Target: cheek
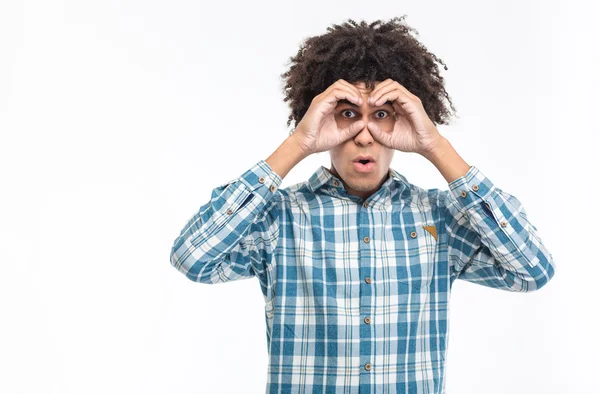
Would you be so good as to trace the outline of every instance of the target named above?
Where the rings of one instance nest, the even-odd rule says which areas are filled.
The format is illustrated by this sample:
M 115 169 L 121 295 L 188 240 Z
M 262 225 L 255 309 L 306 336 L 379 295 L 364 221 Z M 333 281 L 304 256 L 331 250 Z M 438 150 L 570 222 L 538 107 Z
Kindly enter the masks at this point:
M 384 122 L 384 123 L 387 127 L 391 129 L 393 126 L 395 122 L 395 117 L 388 117 Z
M 339 149 L 339 147 L 335 148 L 337 149 L 332 149 L 329 151 L 330 155 L 330 159 L 332 163 L 336 168 L 340 166 L 343 162 L 344 157 L 343 151 Z
M 353 157 L 349 148 L 349 153 L 345 152 L 343 145 L 337 147 L 334 149 L 330 150 L 330 158 L 332 162 L 336 168 L 340 168 L 348 166 Z
M 338 160 L 341 154 L 341 150 L 339 146 L 337 146 L 335 147 L 330 149 L 329 151 L 331 159 L 332 160 Z
M 386 151 L 381 153 L 381 162 L 388 166 L 391 165 L 392 160 L 394 155 L 394 152 L 387 149 L 386 150 Z

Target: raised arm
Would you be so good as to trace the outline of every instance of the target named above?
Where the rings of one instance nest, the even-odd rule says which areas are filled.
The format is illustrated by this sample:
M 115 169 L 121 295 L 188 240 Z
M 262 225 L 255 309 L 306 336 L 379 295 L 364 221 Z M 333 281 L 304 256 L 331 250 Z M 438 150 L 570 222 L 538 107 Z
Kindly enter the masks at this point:
M 296 137 L 289 136 L 267 160 L 261 160 L 237 178 L 213 189 L 210 200 L 200 207 L 199 211 L 190 218 L 175 240 L 171 249 L 170 261 L 172 265 L 192 281 L 210 284 L 253 277 L 256 270 L 265 267 L 252 267 L 259 262 L 266 265 L 270 260 L 279 235 L 278 222 L 279 213 L 277 193 L 282 180 L 292 168 L 306 156 L 296 141 Z

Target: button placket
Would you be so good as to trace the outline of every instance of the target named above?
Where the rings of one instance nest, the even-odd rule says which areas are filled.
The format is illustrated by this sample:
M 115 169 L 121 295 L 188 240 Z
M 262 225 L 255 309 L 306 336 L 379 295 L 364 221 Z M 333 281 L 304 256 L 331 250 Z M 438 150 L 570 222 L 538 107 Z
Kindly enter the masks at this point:
M 364 279 L 365 283 L 360 287 L 360 314 L 363 318 L 363 324 L 365 324 L 360 330 L 361 350 L 366 345 L 362 342 L 368 342 L 373 334 L 372 329 L 369 325 L 371 324 L 371 319 L 369 316 L 372 312 L 373 303 L 372 299 L 373 295 L 373 290 L 369 286 L 372 282 L 370 277 L 368 276 L 371 272 L 372 266 L 370 262 L 373 253 L 371 248 L 368 244 L 372 241 L 369 235 L 368 219 L 370 210 L 364 209 L 363 208 L 373 207 L 370 201 L 356 201 L 363 206 L 358 206 L 358 212 L 360 216 L 360 224 L 358 228 L 359 236 L 357 240 L 359 243 L 362 235 L 362 244 L 359 248 L 360 259 L 359 268 L 359 273 Z M 369 361 L 373 354 L 362 354 L 360 357 L 366 371 L 370 371 L 372 367 Z

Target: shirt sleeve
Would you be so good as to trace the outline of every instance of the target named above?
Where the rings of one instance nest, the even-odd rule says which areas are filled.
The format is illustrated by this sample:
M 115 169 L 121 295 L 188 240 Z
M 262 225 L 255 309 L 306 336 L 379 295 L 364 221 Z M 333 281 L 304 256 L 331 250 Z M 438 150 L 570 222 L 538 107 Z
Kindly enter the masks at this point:
M 279 210 L 276 197 L 282 178 L 263 160 L 261 160 L 240 176 L 213 189 L 210 200 L 200 207 L 199 211 L 190 218 L 172 245 L 170 257 L 171 265 L 192 281 L 209 284 L 213 284 L 254 277 L 257 272 L 263 272 L 271 260 L 279 234 L 278 220 Z
M 517 198 L 497 187 L 476 166 L 471 166 L 465 175 L 449 183 L 449 190 L 442 192 L 442 202 L 444 207 L 449 261 L 452 279 L 461 279 L 488 287 L 517 292 L 530 292 L 541 288 L 554 276 L 555 264 L 552 256 L 542 242 L 538 230 L 528 219 L 525 208 Z

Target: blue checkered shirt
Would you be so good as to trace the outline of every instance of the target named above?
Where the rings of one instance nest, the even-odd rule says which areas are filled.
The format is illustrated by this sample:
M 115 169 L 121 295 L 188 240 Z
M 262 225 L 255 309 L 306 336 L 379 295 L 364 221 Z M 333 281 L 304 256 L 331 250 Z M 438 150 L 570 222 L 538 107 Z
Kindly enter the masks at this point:
M 449 183 L 449 190 L 423 189 L 409 183 L 407 178 L 391 168 L 381 188 L 365 200 L 347 193 L 341 181 L 322 166 L 306 181 L 279 190 L 282 179 L 263 159 L 240 176 L 213 189 L 211 197 L 187 223 L 173 243 L 170 259 L 172 266 L 194 282 L 213 284 L 258 277 L 265 303 L 266 338 L 269 357 L 266 393 L 444 393 L 450 291 L 456 279 L 513 292 L 532 292 L 544 286 L 554 275 L 555 263 L 518 199 L 502 190 L 473 165 L 464 176 Z

